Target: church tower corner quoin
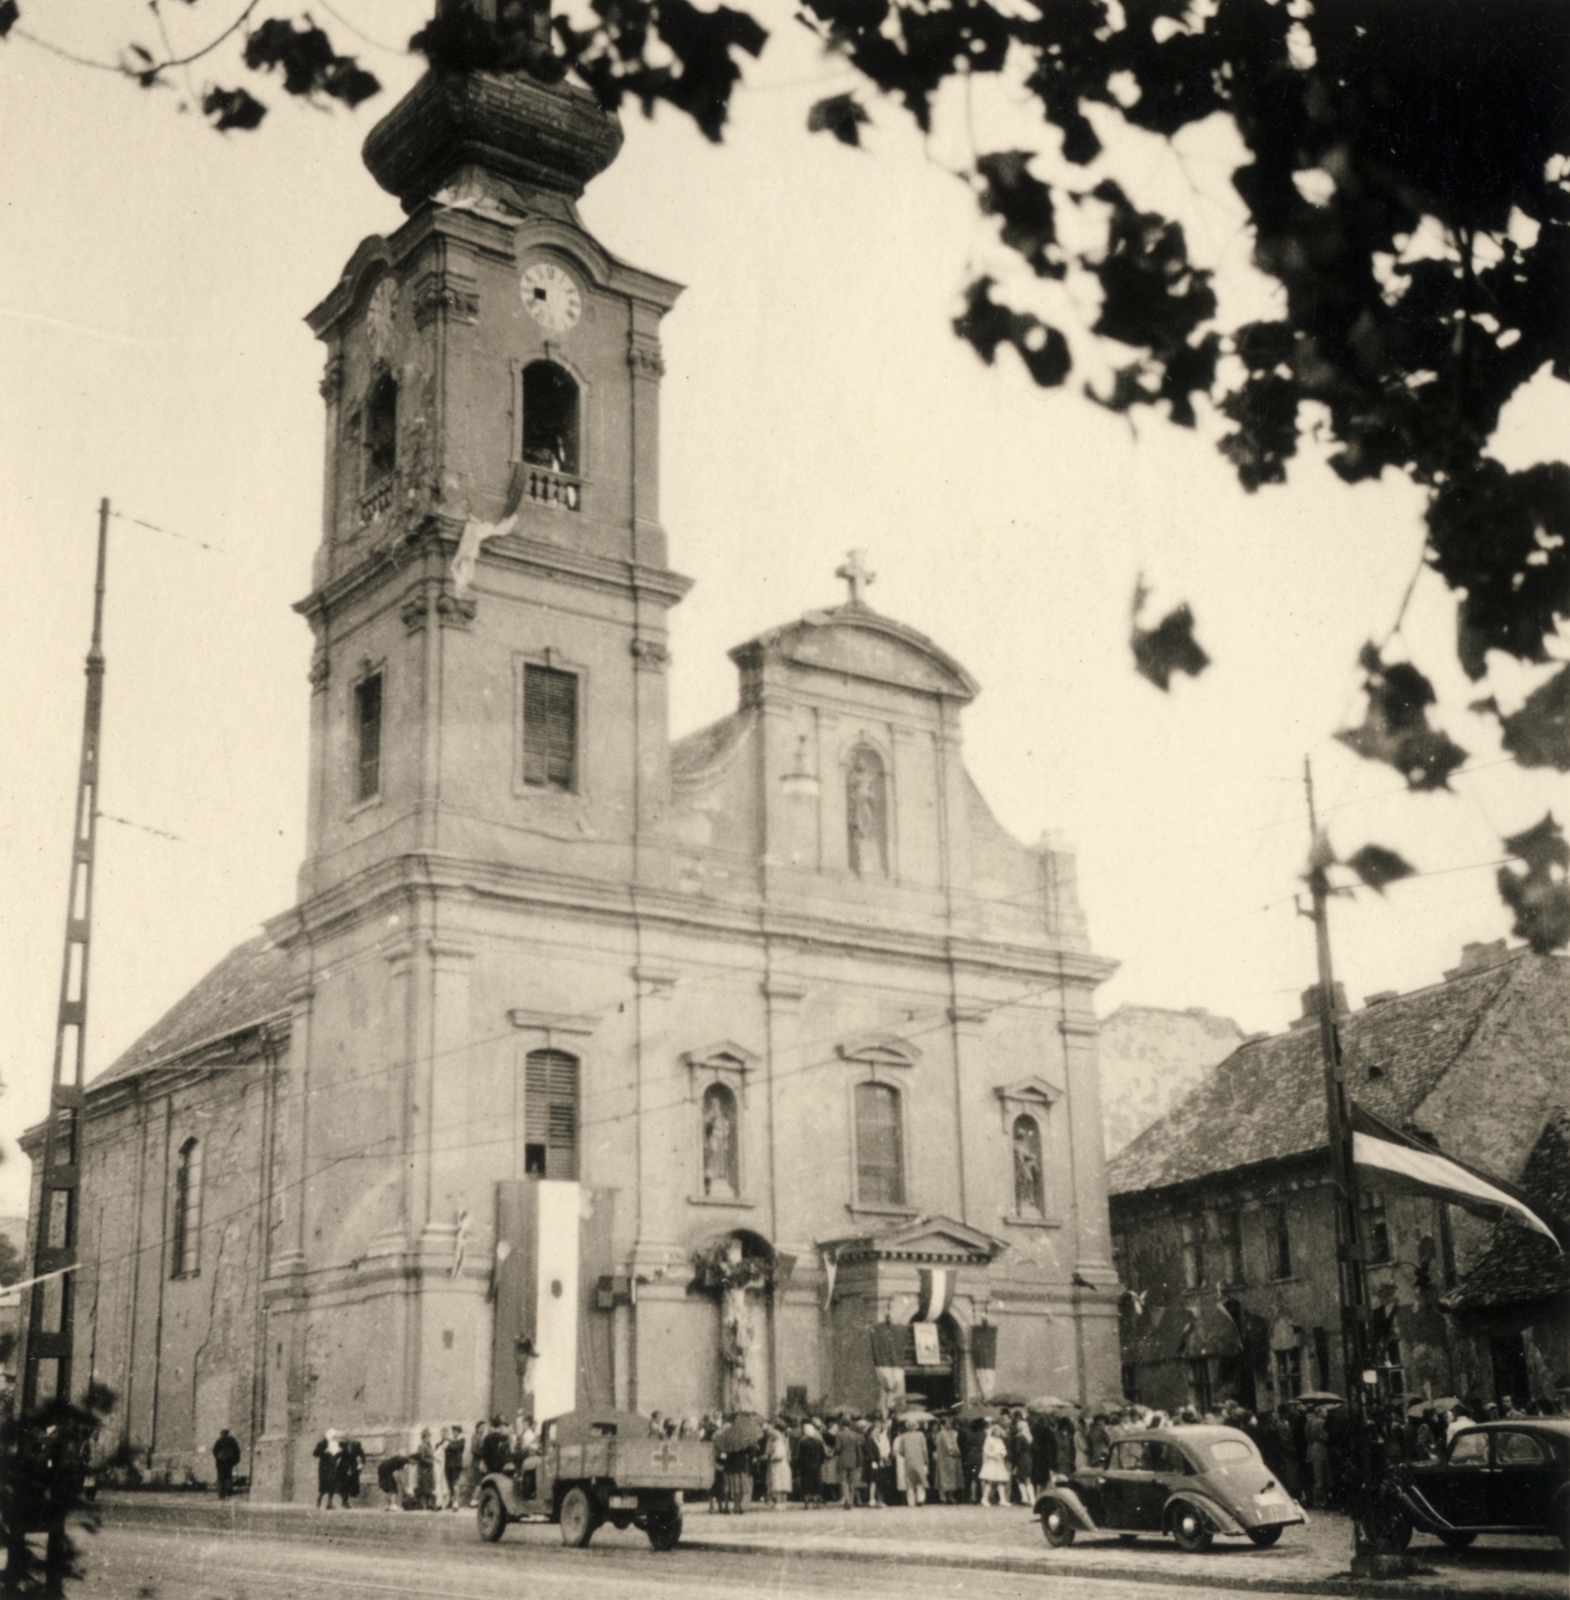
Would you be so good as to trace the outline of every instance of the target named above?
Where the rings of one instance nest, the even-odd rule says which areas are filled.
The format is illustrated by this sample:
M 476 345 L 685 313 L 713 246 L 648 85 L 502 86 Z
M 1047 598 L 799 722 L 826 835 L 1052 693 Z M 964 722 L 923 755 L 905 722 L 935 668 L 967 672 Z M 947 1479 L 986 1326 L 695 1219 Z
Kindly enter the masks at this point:
M 314 1443 L 330 1426 L 359 1437 L 372 1457 L 403 1452 L 420 1426 L 593 1406 L 680 1414 L 826 1403 L 872 1408 L 902 1390 L 942 1405 L 1004 1389 L 1092 1398 L 1118 1391 L 1117 1287 L 1111 1261 L 1092 993 L 1114 966 L 1092 952 L 1067 852 L 1019 844 L 997 823 L 964 767 L 960 718 L 979 686 L 938 644 L 872 608 L 860 551 L 841 570 L 849 598 L 738 645 L 736 711 L 672 744 L 667 707 L 668 617 L 690 583 L 670 567 L 659 508 L 660 322 L 680 287 L 613 258 L 583 227 L 575 202 L 621 146 L 621 128 L 582 90 L 514 77 L 430 73 L 370 132 L 364 159 L 406 213 L 397 231 L 365 240 L 308 321 L 326 349 L 323 529 L 302 614 L 313 632 L 307 844 L 296 901 L 100 1078 L 101 1149 L 124 1120 L 112 1177 L 146 1195 L 135 1217 L 156 1232 L 170 1162 L 200 1137 L 214 1228 L 246 1198 L 255 1227 L 205 1239 L 202 1207 L 187 1205 L 211 1279 L 151 1269 L 101 1280 L 99 1376 L 191 1390 L 183 1410 L 132 1399 L 124 1428 L 162 1464 L 204 1466 L 216 1420 L 242 1439 L 259 1499 L 311 1499 Z M 153 1327 L 180 1326 L 179 1373 Z

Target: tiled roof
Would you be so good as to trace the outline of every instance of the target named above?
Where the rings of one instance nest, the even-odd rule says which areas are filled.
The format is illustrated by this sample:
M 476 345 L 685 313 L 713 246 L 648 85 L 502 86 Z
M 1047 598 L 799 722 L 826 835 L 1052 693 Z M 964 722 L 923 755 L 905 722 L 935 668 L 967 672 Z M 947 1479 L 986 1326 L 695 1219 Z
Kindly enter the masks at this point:
M 1444 1305 L 1458 1311 L 1490 1309 L 1570 1295 L 1570 1255 L 1555 1250 L 1549 1240 L 1509 1216 L 1497 1223 L 1489 1246 Z M 1570 1222 L 1570 1113 L 1561 1107 L 1549 1120 L 1528 1157 L 1518 1185 L 1535 1202 L 1560 1219 Z
M 126 1051 L 88 1085 L 90 1090 L 131 1077 L 168 1061 L 201 1044 L 226 1037 L 274 1017 L 287 1008 L 291 966 L 287 952 L 260 935 L 234 948 Z
M 722 757 L 745 729 L 746 718 L 733 713 L 684 737 L 671 747 L 671 765 L 673 774 L 678 778 L 701 771 Z
M 1167 1114 L 1138 1137 L 1108 1164 L 1109 1189 L 1115 1194 L 1168 1186 L 1261 1162 L 1310 1152 L 1326 1145 L 1324 1085 L 1318 1026 L 1310 1025 L 1242 1045 Z M 1349 1089 L 1371 1111 L 1398 1126 L 1409 1118 L 1442 1080 L 1510 986 L 1531 980 L 1543 958 L 1522 956 L 1359 1011 L 1340 1020 L 1343 1058 Z

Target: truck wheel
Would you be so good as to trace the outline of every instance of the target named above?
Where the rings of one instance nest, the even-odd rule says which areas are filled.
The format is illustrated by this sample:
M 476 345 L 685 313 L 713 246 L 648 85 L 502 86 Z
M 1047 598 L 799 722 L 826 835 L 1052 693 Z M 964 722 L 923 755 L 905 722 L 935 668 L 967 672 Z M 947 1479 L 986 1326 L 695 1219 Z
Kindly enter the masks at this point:
M 1041 1509 L 1040 1518 L 1044 1536 L 1048 1544 L 1055 1548 L 1063 1548 L 1072 1544 L 1077 1530 L 1062 1505 L 1056 1502 L 1049 1502 Z
M 1447 1530 L 1439 1533 L 1439 1537 L 1445 1545 L 1452 1549 L 1460 1550 L 1465 1549 L 1473 1544 L 1477 1536 L 1475 1532 L 1467 1530 Z
M 1201 1553 L 1209 1549 L 1213 1541 L 1213 1531 L 1204 1517 L 1195 1507 L 1185 1504 L 1177 1507 L 1173 1515 L 1171 1527 L 1172 1535 L 1179 1548 L 1189 1553 Z
M 507 1523 L 507 1515 L 498 1491 L 493 1486 L 486 1486 L 482 1490 L 477 1509 L 477 1524 L 480 1537 L 487 1542 L 496 1542 L 501 1539 Z
M 560 1511 L 560 1521 L 563 1543 L 569 1547 L 580 1548 L 588 1545 L 596 1526 L 594 1506 L 590 1495 L 580 1487 L 572 1487 L 562 1499 Z
M 670 1507 L 651 1512 L 646 1521 L 646 1532 L 652 1547 L 657 1551 L 668 1551 L 674 1549 L 680 1541 L 683 1529 L 682 1513 L 679 1508 Z

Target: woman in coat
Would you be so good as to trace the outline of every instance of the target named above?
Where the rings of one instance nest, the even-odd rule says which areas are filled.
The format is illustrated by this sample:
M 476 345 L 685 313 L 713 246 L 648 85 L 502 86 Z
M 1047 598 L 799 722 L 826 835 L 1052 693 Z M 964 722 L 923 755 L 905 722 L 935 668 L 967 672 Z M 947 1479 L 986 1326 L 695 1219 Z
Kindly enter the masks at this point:
M 904 1471 L 906 1503 L 912 1506 L 925 1504 L 930 1470 L 927 1436 L 921 1428 L 911 1426 L 901 1433 L 895 1443 Z
M 1007 1446 L 1001 1427 L 994 1426 L 989 1428 L 984 1440 L 979 1480 L 983 1505 L 1006 1506 L 1008 1501 L 1010 1479 Z
M 1016 1483 L 1021 1503 L 1028 1507 L 1034 1507 L 1035 1498 L 1032 1479 L 1033 1468 L 1034 1442 L 1025 1416 L 1019 1416 L 1012 1425 L 1007 1441 L 1010 1466 Z
M 342 1508 L 352 1509 L 354 1500 L 361 1494 L 361 1472 L 365 1458 L 365 1451 L 357 1439 L 351 1437 L 342 1440 L 337 1458 L 336 1485 Z
M 329 1428 L 315 1447 L 313 1453 L 317 1460 L 318 1474 L 318 1490 L 317 1507 L 322 1508 L 325 1499 L 325 1509 L 332 1509 L 334 1497 L 338 1489 L 338 1459 L 340 1452 L 340 1437 L 337 1429 Z
M 792 1477 L 789 1442 L 784 1431 L 778 1428 L 771 1428 L 768 1433 L 767 1457 L 768 1462 L 767 1491 L 769 1504 L 777 1508 L 790 1498 L 792 1486 Z
M 959 1437 L 951 1420 L 944 1420 L 937 1429 L 933 1442 L 934 1464 L 933 1490 L 938 1500 L 945 1504 L 959 1503 L 963 1498 L 965 1491 L 965 1477 L 961 1455 Z
M 804 1424 L 797 1452 L 798 1485 L 805 1509 L 823 1508 L 823 1468 L 825 1453 L 824 1443 L 815 1426 L 810 1421 Z

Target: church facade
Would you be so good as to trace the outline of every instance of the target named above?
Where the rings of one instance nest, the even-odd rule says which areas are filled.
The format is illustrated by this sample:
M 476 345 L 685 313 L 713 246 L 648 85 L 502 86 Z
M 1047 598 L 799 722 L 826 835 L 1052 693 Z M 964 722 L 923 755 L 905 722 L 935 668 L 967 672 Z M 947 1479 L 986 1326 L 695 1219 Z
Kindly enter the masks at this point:
M 1092 992 L 1113 967 L 1091 951 L 1068 854 L 1008 837 L 964 768 L 961 720 L 977 684 L 933 641 L 872 608 L 859 553 L 841 571 L 849 597 L 736 647 L 736 712 L 673 744 L 667 717 L 668 616 L 690 584 L 669 566 L 658 500 L 660 324 L 679 287 L 615 259 L 583 229 L 574 200 L 619 147 L 620 131 L 582 92 L 518 78 L 428 76 L 370 134 L 366 163 L 407 212 L 401 228 L 363 243 L 309 322 L 327 347 L 325 527 L 302 613 L 313 631 L 307 848 L 296 904 L 228 958 L 87 1090 L 76 1365 L 120 1390 L 122 1434 L 162 1464 L 200 1464 L 220 1425 L 241 1440 L 259 1497 L 311 1498 L 313 1443 L 330 1424 L 376 1445 L 415 1423 L 597 1403 L 676 1413 L 828 1403 L 870 1407 L 904 1389 L 939 1403 L 1005 1390 L 1092 1398 L 1118 1389 L 1116 1284 L 1111 1264 Z

